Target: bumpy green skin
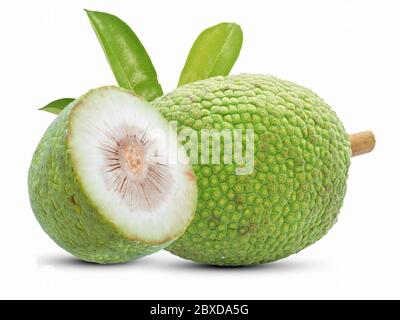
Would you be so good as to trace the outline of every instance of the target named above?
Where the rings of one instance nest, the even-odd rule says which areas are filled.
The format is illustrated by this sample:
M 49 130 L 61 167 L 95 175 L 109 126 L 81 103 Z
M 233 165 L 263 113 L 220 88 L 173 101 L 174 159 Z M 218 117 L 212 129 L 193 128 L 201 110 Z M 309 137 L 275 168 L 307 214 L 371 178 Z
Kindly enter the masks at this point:
M 157 107 L 167 119 L 178 121 L 180 131 L 186 127 L 198 130 L 203 128 L 214 129 L 251 128 L 255 130 L 255 170 L 251 175 L 239 176 L 235 174 L 235 165 L 195 165 L 194 169 L 198 179 L 199 195 L 198 207 L 193 221 L 184 235 L 167 248 L 170 252 L 183 258 L 202 263 L 225 266 L 250 265 L 275 261 L 296 253 L 322 238 L 335 223 L 344 198 L 351 152 L 348 136 L 340 120 L 327 104 L 310 90 L 292 83 L 271 76 L 255 75 L 241 75 L 226 77 L 218 77 L 190 84 L 177 89 L 154 102 Z
M 64 109 L 48 129 L 40 142 L 34 155 L 29 172 L 28 182 L 31 205 L 37 219 L 47 234 L 61 247 L 82 260 L 103 264 L 127 262 L 160 250 L 171 242 L 160 245 L 149 245 L 128 239 L 119 232 L 114 225 L 107 221 L 90 201 L 83 190 L 78 177 L 76 176 L 68 145 L 68 136 L 69 116 L 74 104 Z

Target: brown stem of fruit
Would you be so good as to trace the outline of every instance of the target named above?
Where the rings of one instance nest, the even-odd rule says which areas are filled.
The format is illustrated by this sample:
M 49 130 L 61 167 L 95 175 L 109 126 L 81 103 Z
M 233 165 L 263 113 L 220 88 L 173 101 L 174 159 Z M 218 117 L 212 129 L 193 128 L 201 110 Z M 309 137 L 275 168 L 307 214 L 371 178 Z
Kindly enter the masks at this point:
M 367 153 L 371 152 L 374 149 L 376 141 L 375 142 L 375 137 L 372 131 L 366 131 L 357 133 L 353 134 L 350 134 L 349 137 L 351 145 L 352 153 L 352 157 L 353 157 Z

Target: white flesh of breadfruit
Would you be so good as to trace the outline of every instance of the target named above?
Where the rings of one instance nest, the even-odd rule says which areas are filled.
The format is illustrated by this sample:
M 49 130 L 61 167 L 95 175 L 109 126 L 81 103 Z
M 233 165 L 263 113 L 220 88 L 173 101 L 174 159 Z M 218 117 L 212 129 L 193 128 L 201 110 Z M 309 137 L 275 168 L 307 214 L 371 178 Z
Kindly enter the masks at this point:
M 114 87 L 104 87 L 91 91 L 65 109 L 59 116 L 45 134 L 33 158 L 29 180 L 32 207 L 39 221 L 45 230 L 54 240 L 68 251 L 85 260 L 103 263 L 108 263 L 125 261 L 156 251 L 167 245 L 182 234 L 191 221 L 195 210 L 197 195 L 196 180 L 183 147 L 177 144 L 176 133 L 154 107 L 127 91 Z M 40 193 L 50 194 L 55 199 L 68 198 L 71 208 L 64 203 L 58 208 L 54 208 L 54 201 L 43 201 Z M 66 164 L 47 161 L 56 153 L 65 152 Z M 66 176 L 67 189 L 62 186 L 54 187 L 61 175 Z M 78 205 L 81 216 L 78 221 L 73 210 Z M 65 135 L 57 136 L 57 132 L 65 132 Z M 83 239 L 81 244 L 75 239 Z M 60 224 L 69 226 L 63 229 Z

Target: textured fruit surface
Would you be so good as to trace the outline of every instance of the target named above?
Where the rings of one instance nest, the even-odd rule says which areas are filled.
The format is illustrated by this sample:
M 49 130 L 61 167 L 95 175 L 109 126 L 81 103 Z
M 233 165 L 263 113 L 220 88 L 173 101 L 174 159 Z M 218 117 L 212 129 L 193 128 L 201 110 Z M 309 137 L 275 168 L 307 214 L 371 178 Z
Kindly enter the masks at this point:
M 199 197 L 195 217 L 185 234 L 167 248 L 172 254 L 201 263 L 231 266 L 256 264 L 274 261 L 298 252 L 322 238 L 335 223 L 344 198 L 351 152 L 348 137 L 342 124 L 335 113 L 325 102 L 310 90 L 292 83 L 270 76 L 245 74 L 234 76 L 213 78 L 183 86 L 155 101 L 155 105 L 169 121 L 177 121 L 179 131 L 189 127 L 196 130 L 207 129 L 254 129 L 255 150 L 254 171 L 249 175 L 235 175 L 236 164 L 196 164 L 194 169 L 198 179 Z
M 131 108 L 132 102 L 142 104 L 141 100 L 124 90 L 112 87 L 93 90 L 63 110 L 47 130 L 38 146 L 31 163 L 28 180 L 31 205 L 37 219 L 48 235 L 60 246 L 80 259 L 98 263 L 117 263 L 129 261 L 156 252 L 169 244 L 182 233 L 189 224 L 193 215 L 196 201 L 189 203 L 192 193 L 196 199 L 196 188 L 191 186 L 191 182 L 178 184 L 180 177 L 175 172 L 171 172 L 171 179 L 175 182 L 168 188 L 179 188 L 188 202 L 178 200 L 167 193 L 162 200 L 165 205 L 158 208 L 152 208 L 146 211 L 143 204 L 136 210 L 131 210 L 121 198 L 116 198 L 114 203 L 112 197 L 117 197 L 118 190 L 107 191 L 103 177 L 98 172 L 102 170 L 102 163 L 99 154 L 103 155 L 104 144 L 100 144 L 105 133 L 98 129 L 104 124 L 111 125 L 107 121 L 118 124 L 122 117 L 124 133 L 140 114 L 134 114 L 139 107 Z M 147 118 L 154 119 L 158 117 L 162 119 L 158 112 L 150 105 L 145 104 L 140 107 L 146 110 L 141 123 Z M 180 214 L 178 209 L 171 208 L 168 202 L 179 202 L 180 207 L 185 208 L 185 213 Z M 159 226 L 157 237 L 152 234 L 154 224 Z M 124 184 L 117 187 L 123 191 L 129 181 L 124 178 Z M 132 119 L 127 119 L 126 114 L 132 115 Z M 187 168 L 181 176 L 187 176 Z M 116 132 L 119 127 L 115 126 L 112 132 Z M 169 227 L 171 221 L 175 223 L 173 227 Z

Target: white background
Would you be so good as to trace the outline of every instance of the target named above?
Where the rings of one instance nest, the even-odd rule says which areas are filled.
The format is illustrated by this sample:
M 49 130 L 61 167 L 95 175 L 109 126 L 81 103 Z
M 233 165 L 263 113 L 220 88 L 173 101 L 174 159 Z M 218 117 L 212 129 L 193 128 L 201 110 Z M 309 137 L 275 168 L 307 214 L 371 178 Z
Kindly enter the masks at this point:
M 400 298 L 400 249 L 399 170 L 400 160 L 398 147 L 400 104 L 400 3 L 396 1 L 282 1 L 235 1 L 231 0 L 169 1 L 14 1 L 0 1 L 0 109 L 0 171 L 0 298 L 98 298 L 187 299 L 194 298 L 227 299 L 322 298 Z M 297 255 L 276 263 L 248 268 L 215 268 L 192 263 L 162 252 L 125 265 L 113 266 L 97 266 L 79 262 L 54 244 L 41 229 L 30 209 L 26 179 L 31 156 L 41 136 L 54 117 L 36 109 L 57 98 L 69 96 L 75 97 L 94 87 L 115 83 L 104 56 L 82 8 L 114 13 L 129 23 L 142 40 L 152 58 L 165 91 L 173 90 L 189 49 L 196 36 L 205 28 L 222 21 L 233 21 L 241 24 L 244 31 L 243 49 L 233 73 L 250 72 L 271 74 L 310 87 L 332 105 L 350 133 L 373 128 L 377 138 L 377 146 L 374 153 L 353 159 L 345 202 L 339 222 L 324 239 Z

